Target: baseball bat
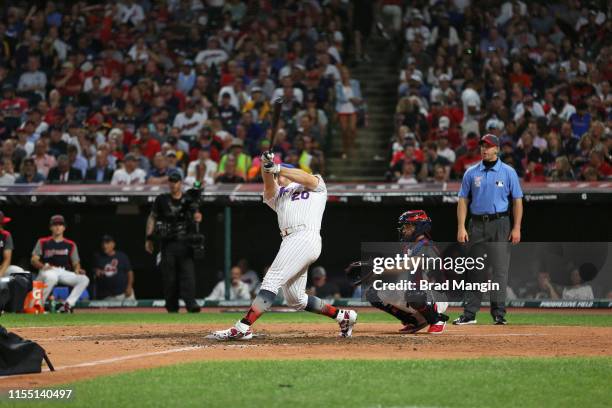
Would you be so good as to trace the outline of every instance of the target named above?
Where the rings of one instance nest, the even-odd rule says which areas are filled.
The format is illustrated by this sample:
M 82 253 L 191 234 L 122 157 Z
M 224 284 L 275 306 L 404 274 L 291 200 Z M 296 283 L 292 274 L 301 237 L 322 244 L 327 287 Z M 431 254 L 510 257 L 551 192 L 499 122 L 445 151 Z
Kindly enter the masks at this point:
M 272 129 L 272 132 L 270 138 L 270 146 L 269 151 L 272 151 L 275 141 L 278 130 L 279 123 L 282 106 L 284 101 L 282 96 L 279 96 L 273 103 Z

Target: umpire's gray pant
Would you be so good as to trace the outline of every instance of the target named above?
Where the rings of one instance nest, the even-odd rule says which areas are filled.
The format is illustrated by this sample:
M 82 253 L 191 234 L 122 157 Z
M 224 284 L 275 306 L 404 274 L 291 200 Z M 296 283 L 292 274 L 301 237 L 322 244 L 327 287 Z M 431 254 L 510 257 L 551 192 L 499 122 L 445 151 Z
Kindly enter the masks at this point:
M 486 267 L 481 271 L 474 269 L 466 273 L 466 281 L 475 283 L 485 282 L 489 271 L 491 271 L 490 278 L 492 282 L 499 284 L 499 291 L 490 291 L 491 313 L 493 317 L 505 315 L 506 311 L 505 307 L 506 291 L 510 258 L 510 246 L 508 239 L 510 232 L 510 220 L 508 215 L 500 218 L 487 221 L 471 219 L 468 226 L 469 242 L 468 246 L 470 256 L 475 257 L 487 255 L 485 263 Z M 469 318 L 474 318 L 480 307 L 483 293 L 479 291 L 465 291 L 464 296 L 464 315 Z

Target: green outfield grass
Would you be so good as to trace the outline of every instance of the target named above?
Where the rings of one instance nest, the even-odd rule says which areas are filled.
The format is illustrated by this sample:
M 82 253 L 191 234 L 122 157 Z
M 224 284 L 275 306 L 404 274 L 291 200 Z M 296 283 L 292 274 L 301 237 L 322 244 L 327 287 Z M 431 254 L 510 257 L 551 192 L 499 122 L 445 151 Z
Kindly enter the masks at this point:
M 78 311 L 74 314 L 69 315 L 63 314 L 29 315 L 4 314 L 0 319 L 0 323 L 8 328 L 15 327 L 69 325 L 137 324 L 201 324 L 205 323 L 222 324 L 232 324 L 243 315 L 239 313 L 211 313 L 189 314 L 141 313 L 114 313 L 110 312 L 98 313 L 80 313 Z M 557 325 L 580 326 L 612 326 L 612 314 L 589 314 L 587 310 L 582 314 L 565 314 L 561 311 L 557 313 L 511 313 L 507 316 L 510 324 L 515 325 Z M 261 318 L 261 322 L 321 323 L 336 324 L 332 321 L 324 317 L 305 312 L 287 313 L 270 312 Z M 359 313 L 359 323 L 373 323 L 396 322 L 394 318 L 384 313 L 375 311 L 368 311 Z M 477 316 L 479 324 L 489 325 L 492 321 L 488 313 L 484 312 Z M 452 319 L 457 317 L 458 313 L 450 313 Z
M 74 388 L 76 406 L 94 407 L 165 407 L 169 406 L 194 407 L 369 407 L 580 407 L 610 406 L 610 380 L 612 369 L 612 358 L 505 358 L 507 359 L 434 360 L 322 361 L 318 360 L 298 361 L 224 361 L 189 363 L 98 378 L 66 385 L 60 388 Z

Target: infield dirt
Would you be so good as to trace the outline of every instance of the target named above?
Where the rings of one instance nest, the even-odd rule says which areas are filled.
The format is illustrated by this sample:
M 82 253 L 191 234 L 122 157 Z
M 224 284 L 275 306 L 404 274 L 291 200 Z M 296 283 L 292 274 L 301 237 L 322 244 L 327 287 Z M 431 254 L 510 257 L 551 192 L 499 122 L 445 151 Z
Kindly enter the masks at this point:
M 612 356 L 611 342 L 612 327 L 538 326 L 447 326 L 447 330 L 441 335 L 416 334 L 404 335 L 398 332 L 400 324 L 382 323 L 363 323 L 356 326 L 353 339 L 337 339 L 338 329 L 334 323 L 267 323 L 263 321 L 256 326 L 257 339 L 246 342 L 221 343 L 204 338 L 210 331 L 222 328 L 217 324 L 174 324 L 67 326 L 21 328 L 13 330 L 19 335 L 39 342 L 47 351 L 58 371 L 39 374 L 0 378 L 0 389 L 41 387 L 71 382 L 94 377 L 185 362 L 209 360 L 274 359 L 388 359 L 508 357 L 605 356 Z

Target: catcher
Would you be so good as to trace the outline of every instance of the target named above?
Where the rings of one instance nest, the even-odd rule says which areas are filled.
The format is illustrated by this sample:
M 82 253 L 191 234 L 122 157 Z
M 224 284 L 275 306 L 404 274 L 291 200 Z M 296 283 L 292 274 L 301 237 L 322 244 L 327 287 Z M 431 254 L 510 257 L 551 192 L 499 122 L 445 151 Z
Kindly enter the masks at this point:
M 399 296 L 395 293 L 391 295 L 384 291 L 377 291 L 370 283 L 373 273 L 369 272 L 365 277 L 356 279 L 353 283 L 369 286 L 365 291 L 365 298 L 375 307 L 397 318 L 404 326 L 399 332 L 411 334 L 416 333 L 429 325 L 428 333 L 439 334 L 443 332 L 449 317 L 442 313 L 447 309 L 448 303 L 442 301 L 443 297 L 440 293 L 432 291 L 407 291 Z M 423 210 L 405 211 L 399 218 L 398 223 L 399 241 L 406 243 L 403 251 L 414 257 L 424 255 L 428 257 L 437 257 L 438 253 L 430 239 L 430 233 L 432 221 Z M 368 266 L 368 263 L 356 262 L 347 267 L 347 273 L 355 277 L 355 269 L 362 266 Z M 430 277 L 433 272 L 421 269 L 413 276 L 423 279 Z M 399 274 L 406 272 L 401 270 L 389 271 Z

